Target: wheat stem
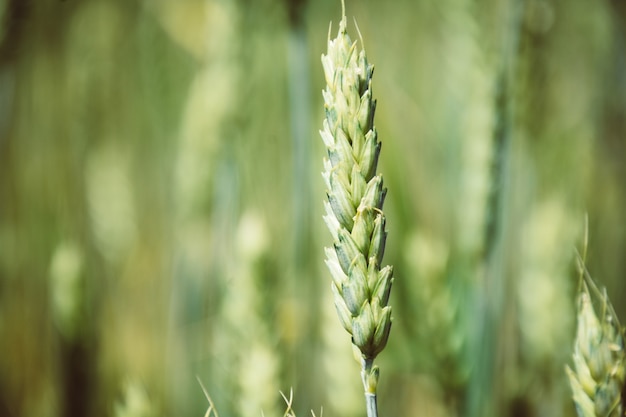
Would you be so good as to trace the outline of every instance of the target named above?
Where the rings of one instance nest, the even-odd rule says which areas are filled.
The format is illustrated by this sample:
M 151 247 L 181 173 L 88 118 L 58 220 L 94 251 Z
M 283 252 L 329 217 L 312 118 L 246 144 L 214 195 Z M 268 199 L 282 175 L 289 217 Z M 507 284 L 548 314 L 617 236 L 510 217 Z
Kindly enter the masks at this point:
M 373 359 L 362 359 L 362 370 L 361 375 L 364 386 L 365 394 L 367 417 L 378 417 L 377 402 L 376 387 L 374 386 L 372 391 L 369 385 L 369 380 L 368 376 L 373 372 L 377 372 L 377 368 L 373 368 Z
M 218 414 L 217 410 L 207 390 L 201 380 L 199 376 L 196 376 L 196 378 L 201 387 L 204 394 L 209 404 L 209 408 L 207 410 L 205 414 L 205 417 L 209 417 L 213 414 L 215 417 L 219 417 Z
M 365 392 L 366 403 L 367 417 L 378 417 L 377 404 L 377 398 L 376 394 L 366 393 Z

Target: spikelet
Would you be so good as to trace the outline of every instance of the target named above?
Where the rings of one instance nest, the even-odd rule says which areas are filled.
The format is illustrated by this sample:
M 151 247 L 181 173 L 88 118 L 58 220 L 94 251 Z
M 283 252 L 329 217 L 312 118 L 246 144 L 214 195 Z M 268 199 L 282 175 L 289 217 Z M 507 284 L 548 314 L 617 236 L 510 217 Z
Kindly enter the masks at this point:
M 336 39 L 329 40 L 327 53 L 321 57 L 327 86 L 323 93 L 326 116 L 320 133 L 327 150 L 328 158 L 324 160 L 323 176 L 327 189 L 326 213 L 324 219 L 334 239 L 333 248 L 326 248 L 326 261 L 332 276 L 332 290 L 336 309 L 343 327 L 352 337 L 352 342 L 360 354 L 363 368 L 363 382 L 367 393 L 375 393 L 379 369 L 372 365 L 374 359 L 386 345 L 391 326 L 391 307 L 387 305 L 393 278 L 391 266 L 381 267 L 387 233 L 385 229 L 385 218 L 382 209 L 386 192 L 381 175 L 376 175 L 377 163 L 381 147 L 373 122 L 376 103 L 372 96 L 372 83 L 373 65 L 369 64 L 363 49 L 358 50 L 356 42 L 352 42 L 346 31 L 346 18 L 344 12 Z
M 586 283 L 583 283 L 579 292 L 577 319 L 578 324 L 573 356 L 574 370 L 567 366 L 566 371 L 569 378 L 577 411 L 579 417 L 620 417 L 624 415 L 623 403 L 621 394 L 623 390 L 625 377 L 624 362 L 625 357 L 624 350 L 623 333 L 613 308 L 605 292 L 600 293 L 580 260 Z M 592 304 L 592 295 L 599 299 L 602 307 L 599 318 Z

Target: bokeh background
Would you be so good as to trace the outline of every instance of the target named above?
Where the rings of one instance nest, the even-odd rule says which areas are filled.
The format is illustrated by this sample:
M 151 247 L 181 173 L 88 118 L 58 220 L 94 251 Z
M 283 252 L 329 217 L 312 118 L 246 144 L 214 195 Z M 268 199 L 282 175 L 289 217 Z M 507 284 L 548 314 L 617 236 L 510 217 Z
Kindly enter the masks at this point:
M 322 144 L 318 134 L 323 116 L 321 54 L 325 51 L 329 24 L 341 18 L 340 0 L 0 0 L 0 416 L 34 416 L 200 416 L 209 408 L 199 378 L 222 416 L 281 416 L 287 408 L 279 393 L 292 391 L 296 415 L 363 416 L 364 408 L 358 365 L 353 359 L 349 339 L 336 319 L 322 249 L 331 240 L 322 220 Z M 396 279 L 391 297 L 395 320 L 388 346 L 380 356 L 380 415 L 435 416 L 575 416 L 563 368 L 570 360 L 574 334 L 577 282 L 574 254 L 581 247 L 586 213 L 589 220 L 588 269 L 607 290 L 620 317 L 625 321 L 626 226 L 626 2 L 617 0 L 483 0 L 398 1 L 347 0 L 349 31 L 358 40 L 353 18 L 357 20 L 370 61 L 375 65 L 374 95 L 378 100 L 376 123 L 383 146 L 379 168 L 389 189 L 385 207 L 389 232 L 386 261 L 394 265 Z

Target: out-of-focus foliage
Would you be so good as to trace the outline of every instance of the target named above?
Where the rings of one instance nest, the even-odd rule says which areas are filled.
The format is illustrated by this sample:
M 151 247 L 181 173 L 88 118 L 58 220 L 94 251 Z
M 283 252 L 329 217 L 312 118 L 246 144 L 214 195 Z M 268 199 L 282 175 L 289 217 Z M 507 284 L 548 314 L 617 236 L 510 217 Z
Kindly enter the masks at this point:
M 205 415 L 208 405 L 196 377 L 203 381 L 221 416 L 281 415 L 286 407 L 279 393 L 294 389 L 294 411 L 301 416 L 324 409 L 323 415 L 356 416 L 365 414 L 358 367 L 332 305 L 329 274 L 323 264 L 323 246 L 331 243 L 322 220 L 322 144 L 318 133 L 323 115 L 321 92 L 324 84 L 320 56 L 325 50 L 329 20 L 337 24 L 341 9 L 339 0 L 0 0 L 0 416 L 146 416 Z M 354 0 L 346 3 L 349 25 L 355 15 L 369 58 L 376 68 L 372 93 L 378 100 L 376 123 L 383 146 L 379 165 L 387 187 L 388 262 L 395 265 L 394 324 L 387 348 L 380 357 L 379 407 L 382 415 L 475 416 L 575 416 L 564 368 L 573 349 L 576 277 L 572 263 L 586 211 L 590 220 L 588 267 L 607 289 L 623 322 L 626 229 L 623 225 L 626 200 L 626 6 L 615 0 L 444 0 L 435 2 Z

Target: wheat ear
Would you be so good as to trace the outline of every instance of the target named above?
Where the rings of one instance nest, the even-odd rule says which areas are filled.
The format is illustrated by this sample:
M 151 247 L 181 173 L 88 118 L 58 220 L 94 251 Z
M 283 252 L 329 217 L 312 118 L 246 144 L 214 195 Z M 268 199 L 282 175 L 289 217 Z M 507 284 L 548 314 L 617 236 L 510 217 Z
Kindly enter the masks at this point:
M 326 248 L 326 261 L 331 273 L 334 302 L 341 324 L 352 337 L 352 343 L 360 354 L 368 417 L 376 416 L 376 393 L 379 371 L 372 361 L 386 346 L 391 326 L 391 307 L 387 305 L 393 278 L 391 265 L 380 268 L 386 243 L 385 217 L 382 209 L 386 192 L 381 174 L 375 176 L 381 147 L 373 122 L 376 103 L 372 96 L 372 83 L 373 65 L 369 64 L 363 49 L 359 51 L 356 42 L 352 42 L 347 33 L 344 6 L 337 37 L 331 41 L 329 32 L 327 53 L 321 58 L 327 85 L 323 93 L 325 105 L 325 118 L 320 133 L 327 150 L 323 175 L 327 189 L 326 213 L 324 219 L 334 239 L 333 248 Z
M 573 394 L 573 399 L 579 417 L 620 417 L 624 415 L 622 393 L 624 388 L 625 374 L 624 336 L 616 315 L 605 291 L 601 292 L 597 287 L 586 269 L 581 258 L 579 258 L 579 267 L 584 280 L 579 291 L 577 320 L 578 324 L 573 356 L 574 372 L 568 365 L 566 368 Z M 592 294 L 602 302 L 602 313 L 599 319 L 592 304 Z

